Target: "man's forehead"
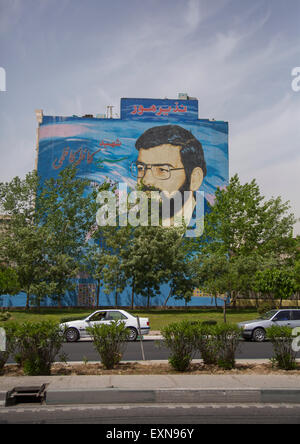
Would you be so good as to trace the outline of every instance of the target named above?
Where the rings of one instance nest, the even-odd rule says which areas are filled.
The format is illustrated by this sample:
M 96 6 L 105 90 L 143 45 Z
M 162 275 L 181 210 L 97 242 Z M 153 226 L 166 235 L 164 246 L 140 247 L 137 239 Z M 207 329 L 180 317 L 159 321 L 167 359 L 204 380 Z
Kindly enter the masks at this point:
M 141 148 L 139 151 L 138 159 L 145 163 L 155 163 L 164 164 L 162 163 L 170 164 L 174 167 L 182 167 L 183 165 L 181 159 L 180 151 L 182 146 L 176 146 L 169 144 L 164 144 L 156 146 L 146 149 Z

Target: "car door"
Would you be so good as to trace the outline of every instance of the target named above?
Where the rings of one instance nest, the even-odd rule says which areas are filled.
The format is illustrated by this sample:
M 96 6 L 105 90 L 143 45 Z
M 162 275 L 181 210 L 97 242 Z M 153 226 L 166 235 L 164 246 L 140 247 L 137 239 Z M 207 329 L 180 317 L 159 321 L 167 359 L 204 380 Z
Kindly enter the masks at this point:
M 113 311 L 108 311 L 107 314 L 107 318 L 110 324 L 113 321 L 124 321 L 126 324 L 127 319 L 125 315 L 119 311 L 115 310 Z
M 300 310 L 292 310 L 291 313 L 291 327 L 293 328 L 300 327 Z
M 279 312 L 278 312 L 276 316 L 273 319 L 274 322 L 279 326 L 286 326 L 291 327 L 291 310 L 283 310 Z
M 98 311 L 100 312 L 96 312 L 93 316 L 89 318 L 89 322 L 87 324 L 88 327 L 92 327 L 98 325 L 104 324 L 108 324 L 110 323 L 107 319 L 107 311 Z

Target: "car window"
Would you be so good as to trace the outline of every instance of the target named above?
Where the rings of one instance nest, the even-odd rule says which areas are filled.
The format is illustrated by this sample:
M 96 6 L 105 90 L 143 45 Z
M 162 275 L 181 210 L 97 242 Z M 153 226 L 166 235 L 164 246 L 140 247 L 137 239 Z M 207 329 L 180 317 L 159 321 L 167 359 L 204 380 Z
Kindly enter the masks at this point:
M 106 312 L 99 312 L 95 313 L 91 318 L 90 316 L 90 321 L 98 321 L 105 320 L 106 314 Z
M 292 311 L 292 319 L 295 320 L 300 320 L 300 310 L 296 310 Z
M 268 311 L 268 312 L 263 314 L 260 318 L 260 319 L 264 320 L 268 320 L 272 318 L 277 312 L 277 310 L 270 310 L 272 311 Z
M 275 317 L 274 320 L 277 321 L 286 321 L 290 320 L 290 311 L 283 311 L 279 312 Z
M 125 318 L 127 317 L 120 312 L 116 311 L 112 311 L 110 312 L 109 310 L 107 318 L 109 320 L 118 320 L 127 319 Z

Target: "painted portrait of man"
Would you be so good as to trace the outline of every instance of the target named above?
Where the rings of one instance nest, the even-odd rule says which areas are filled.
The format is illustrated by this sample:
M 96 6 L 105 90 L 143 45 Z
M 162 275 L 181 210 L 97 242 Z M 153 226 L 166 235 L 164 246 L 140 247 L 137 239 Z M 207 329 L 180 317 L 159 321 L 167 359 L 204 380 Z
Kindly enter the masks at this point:
M 164 125 L 153 127 L 145 131 L 137 140 L 135 146 L 138 151 L 138 157 L 136 162 L 132 162 L 131 167 L 132 175 L 136 177 L 138 183 L 143 185 L 143 190 L 155 190 L 160 192 L 164 198 L 170 200 L 170 218 L 176 216 L 176 210 L 172 204 L 174 194 L 179 192 L 181 196 L 181 212 L 189 213 L 186 219 L 190 220 L 196 204 L 195 196 L 195 192 L 199 190 L 206 174 L 206 164 L 203 150 L 201 142 L 195 138 L 191 132 L 178 125 Z

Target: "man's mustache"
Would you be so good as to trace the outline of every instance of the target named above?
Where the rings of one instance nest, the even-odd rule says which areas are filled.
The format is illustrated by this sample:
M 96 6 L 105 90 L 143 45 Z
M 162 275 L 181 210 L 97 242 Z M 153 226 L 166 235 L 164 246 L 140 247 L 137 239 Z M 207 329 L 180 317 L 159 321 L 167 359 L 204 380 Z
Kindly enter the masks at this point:
M 171 193 L 168 192 L 157 188 L 156 187 L 143 185 L 141 188 L 141 191 L 150 192 L 156 192 L 161 193 L 162 197 L 166 199 L 171 199 L 175 196 L 171 196 Z M 182 194 L 182 196 L 184 191 L 179 189 L 180 190 L 174 190 L 174 192 L 178 192 Z

